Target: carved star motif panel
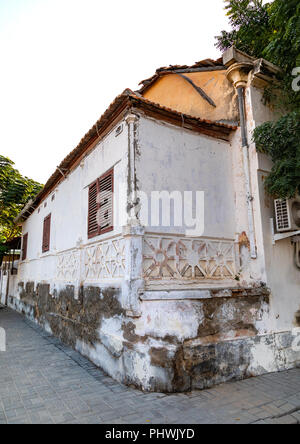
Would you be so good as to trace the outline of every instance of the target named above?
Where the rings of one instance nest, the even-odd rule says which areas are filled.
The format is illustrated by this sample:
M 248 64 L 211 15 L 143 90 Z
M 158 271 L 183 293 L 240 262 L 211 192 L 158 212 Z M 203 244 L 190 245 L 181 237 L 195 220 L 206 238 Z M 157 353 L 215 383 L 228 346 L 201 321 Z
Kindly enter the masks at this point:
M 125 274 L 125 240 L 121 238 L 105 242 L 103 242 L 91 247 L 85 248 L 85 280 L 97 280 L 113 278 L 122 278 Z
M 78 279 L 80 271 L 80 251 L 71 251 L 58 255 L 57 272 L 57 279 L 65 281 L 70 281 Z
M 150 280 L 168 279 L 185 280 L 202 280 L 207 279 L 211 280 L 230 279 L 234 279 L 236 275 L 236 264 L 235 243 L 228 241 L 219 241 L 203 239 L 197 239 L 173 237 L 146 236 L 144 240 L 143 265 L 144 278 Z

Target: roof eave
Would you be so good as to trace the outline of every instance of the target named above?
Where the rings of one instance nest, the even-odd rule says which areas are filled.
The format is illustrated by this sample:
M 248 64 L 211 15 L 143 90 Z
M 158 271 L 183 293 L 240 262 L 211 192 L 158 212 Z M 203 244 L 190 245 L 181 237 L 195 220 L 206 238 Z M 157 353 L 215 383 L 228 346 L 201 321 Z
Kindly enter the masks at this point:
M 133 93 L 132 91 L 127 89 L 119 96 L 115 100 L 96 123 L 81 140 L 77 147 L 63 160 L 54 173 L 49 179 L 43 188 L 33 201 L 29 202 L 15 220 L 16 223 L 21 223 L 27 220 L 30 215 L 64 178 L 62 174 L 63 171 L 69 172 L 72 167 L 84 156 L 88 153 L 90 148 L 110 131 L 112 126 L 114 125 L 133 107 L 138 110 L 142 110 L 145 114 L 176 125 L 195 131 L 204 135 L 217 138 L 225 141 L 229 141 L 231 132 L 237 127 L 220 123 L 208 121 L 183 114 L 154 103 Z

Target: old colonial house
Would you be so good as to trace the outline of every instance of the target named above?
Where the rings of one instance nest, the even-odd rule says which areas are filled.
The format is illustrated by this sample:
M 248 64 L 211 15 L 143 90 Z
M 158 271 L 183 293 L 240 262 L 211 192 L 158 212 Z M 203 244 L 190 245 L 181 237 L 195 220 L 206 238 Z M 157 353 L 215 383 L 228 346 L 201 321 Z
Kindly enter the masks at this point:
M 74 150 L 64 159 L 35 200 L 29 203 L 18 218 L 23 230 L 22 252 L 17 274 L 11 277 L 5 289 L 9 306 L 23 313 L 87 357 L 117 380 L 143 389 L 168 392 L 207 387 L 222 382 L 295 367 L 300 361 L 300 347 L 296 343 L 300 325 L 300 297 L 299 242 L 297 226 L 289 226 L 290 202 L 278 201 L 275 213 L 274 199 L 265 192 L 264 181 L 272 166 L 269 158 L 257 151 L 252 139 L 253 128 L 274 118 L 273 112 L 262 100 L 264 87 L 274 78 L 277 68 L 263 59 L 255 60 L 231 47 L 218 61 L 205 60 L 190 66 L 172 66 L 157 70 L 153 77 L 143 82 L 139 91 L 125 90 L 112 104 Z M 175 196 L 192 195 L 189 208 L 195 207 L 197 191 L 203 192 L 204 200 L 200 206 L 203 219 L 198 233 L 175 221 Z M 154 211 L 144 197 L 160 191 L 173 193 L 170 206 L 170 225 L 158 218 L 158 223 L 146 223 L 143 215 Z

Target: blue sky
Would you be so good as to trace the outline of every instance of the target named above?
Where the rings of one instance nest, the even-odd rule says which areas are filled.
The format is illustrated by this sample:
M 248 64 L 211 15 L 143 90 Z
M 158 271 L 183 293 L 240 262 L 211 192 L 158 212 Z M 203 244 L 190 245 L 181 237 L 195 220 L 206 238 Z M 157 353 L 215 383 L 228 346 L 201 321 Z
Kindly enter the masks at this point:
M 128 87 L 136 90 L 139 81 L 152 75 L 157 67 L 173 64 L 189 64 L 207 57 L 215 58 L 220 55 L 214 46 L 214 37 L 223 29 L 228 27 L 223 0 L 168 0 L 147 2 L 143 0 L 33 0 L 0 0 L 0 43 L 1 59 L 0 82 L 0 153 L 13 159 L 21 172 L 44 183 L 64 157 L 70 152 L 118 94 Z

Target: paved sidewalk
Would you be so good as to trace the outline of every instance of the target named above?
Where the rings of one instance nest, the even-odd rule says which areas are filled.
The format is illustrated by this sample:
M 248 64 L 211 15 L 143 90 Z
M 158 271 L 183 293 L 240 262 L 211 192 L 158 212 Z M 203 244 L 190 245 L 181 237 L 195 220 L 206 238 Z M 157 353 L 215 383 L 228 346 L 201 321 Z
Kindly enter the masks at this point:
M 120 385 L 78 354 L 18 314 L 8 309 L 1 309 L 0 314 L 0 327 L 5 328 L 7 336 L 7 352 L 0 352 L 0 424 L 27 423 L 81 423 L 134 424 L 138 423 L 151 424 L 218 424 L 273 423 L 300 424 L 300 369 L 264 376 L 243 381 L 225 384 L 212 389 L 184 394 L 167 395 L 154 393 L 143 393 L 137 390 Z

